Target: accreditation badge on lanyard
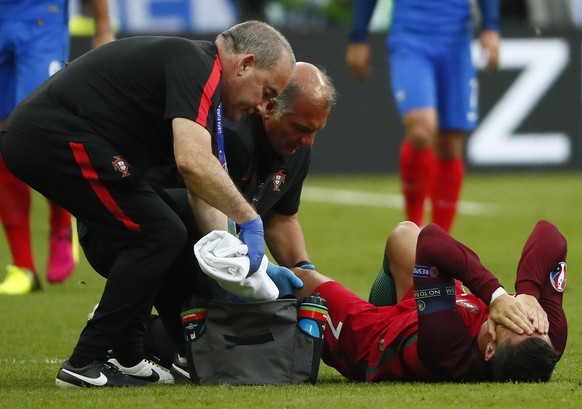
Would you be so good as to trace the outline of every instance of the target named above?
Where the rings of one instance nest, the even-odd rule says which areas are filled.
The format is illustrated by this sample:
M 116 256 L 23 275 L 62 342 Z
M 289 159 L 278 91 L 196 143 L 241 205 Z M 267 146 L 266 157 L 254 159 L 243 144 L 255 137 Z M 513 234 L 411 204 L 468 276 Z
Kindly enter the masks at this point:
M 228 169 L 227 164 L 224 146 L 224 131 L 223 124 L 222 103 L 219 104 L 216 110 L 216 129 L 217 151 L 218 160 L 226 172 L 228 173 Z M 232 219 L 228 218 L 228 227 L 227 229 L 230 234 L 236 235 L 236 223 Z

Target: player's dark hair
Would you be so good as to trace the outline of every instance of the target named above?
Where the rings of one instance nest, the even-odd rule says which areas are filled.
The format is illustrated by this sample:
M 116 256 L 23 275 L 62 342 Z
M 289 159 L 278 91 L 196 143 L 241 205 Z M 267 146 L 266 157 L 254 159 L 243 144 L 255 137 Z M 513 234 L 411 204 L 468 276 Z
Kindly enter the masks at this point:
M 558 360 L 558 356 L 551 345 L 543 339 L 536 337 L 529 337 L 520 342 L 511 344 L 497 344 L 497 348 L 491 362 L 493 375 L 494 379 L 499 382 L 548 382 Z
M 295 65 L 295 57 L 291 46 L 288 41 L 281 33 L 267 23 L 251 20 L 236 25 L 219 34 L 217 37 L 222 39 L 226 50 L 230 53 L 237 54 L 254 54 L 256 58 L 256 65 L 258 69 L 265 70 L 270 70 L 274 67 L 278 66 L 280 60 L 287 54 L 293 69 Z

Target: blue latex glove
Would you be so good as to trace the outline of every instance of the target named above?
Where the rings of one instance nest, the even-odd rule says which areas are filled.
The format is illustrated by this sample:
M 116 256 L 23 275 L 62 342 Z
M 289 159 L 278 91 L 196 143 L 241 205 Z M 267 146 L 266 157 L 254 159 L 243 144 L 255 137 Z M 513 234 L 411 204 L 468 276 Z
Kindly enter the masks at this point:
M 246 244 L 248 248 L 248 256 L 250 260 L 250 268 L 248 276 L 250 276 L 257 271 L 265 254 L 264 232 L 263 225 L 261 218 L 258 215 L 256 219 L 240 224 L 240 231 L 239 236 L 240 240 Z
M 291 270 L 287 268 L 282 266 L 278 266 L 270 262 L 269 263 L 267 269 L 267 274 L 273 281 L 276 285 L 279 290 L 279 299 L 287 295 L 293 294 L 293 288 L 303 288 L 303 283 Z

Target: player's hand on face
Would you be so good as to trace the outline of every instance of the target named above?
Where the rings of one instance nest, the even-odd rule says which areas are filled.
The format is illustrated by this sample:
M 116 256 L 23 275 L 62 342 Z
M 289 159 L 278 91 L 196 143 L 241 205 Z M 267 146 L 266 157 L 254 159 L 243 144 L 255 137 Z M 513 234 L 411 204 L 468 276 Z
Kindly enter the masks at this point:
M 367 79 L 370 75 L 372 71 L 372 66 L 370 58 L 370 48 L 368 43 L 352 43 L 348 45 L 346 53 L 346 62 L 353 75 L 362 80 Z
M 530 295 L 526 294 L 520 294 L 515 297 L 527 310 L 528 316 L 531 322 L 537 331 L 541 334 L 547 334 L 549 330 L 549 323 L 548 318 L 546 313 L 541 306 L 536 298 Z
M 531 335 L 535 329 L 529 318 L 527 308 L 518 300 L 515 297 L 505 294 L 496 298 L 489 306 L 489 317 L 487 323 L 489 332 L 494 340 L 496 339 L 495 324 L 500 324 L 518 334 L 525 334 Z

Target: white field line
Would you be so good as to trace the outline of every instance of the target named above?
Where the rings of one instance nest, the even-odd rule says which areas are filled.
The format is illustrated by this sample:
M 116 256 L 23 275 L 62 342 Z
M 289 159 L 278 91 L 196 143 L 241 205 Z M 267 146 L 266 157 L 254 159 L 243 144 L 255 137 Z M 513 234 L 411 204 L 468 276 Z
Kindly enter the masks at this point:
M 349 205 L 356 205 L 370 207 L 384 207 L 398 209 L 403 209 L 403 200 L 402 195 L 373 193 L 349 190 L 314 187 L 304 187 L 302 191 L 301 200 L 313 202 L 329 203 Z M 472 215 L 493 214 L 498 212 L 498 205 L 464 201 L 461 201 L 459 208 L 460 213 Z
M 23 359 L 9 358 L 11 359 L 4 358 L 0 358 L 0 364 L 18 365 L 25 364 L 62 364 L 66 358 L 55 358 L 33 359 Z

